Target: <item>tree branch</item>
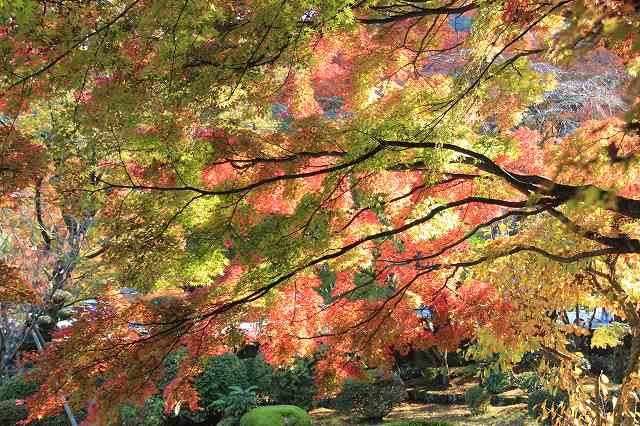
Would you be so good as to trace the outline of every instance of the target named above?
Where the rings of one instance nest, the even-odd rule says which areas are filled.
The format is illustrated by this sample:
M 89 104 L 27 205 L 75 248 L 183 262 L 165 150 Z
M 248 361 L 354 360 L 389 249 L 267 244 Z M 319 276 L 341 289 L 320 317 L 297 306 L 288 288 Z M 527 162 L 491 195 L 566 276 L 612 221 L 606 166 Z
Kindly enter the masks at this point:
M 42 214 L 41 192 L 41 188 L 43 180 L 42 176 L 36 179 L 35 194 L 34 199 L 35 205 L 35 209 L 36 217 L 39 229 L 45 244 L 45 247 L 48 252 L 51 248 L 51 238 L 46 230 Z
M 471 150 L 447 143 L 379 140 L 382 145 L 391 147 L 445 149 L 462 154 L 476 161 L 463 161 L 466 163 L 486 172 L 504 179 L 515 189 L 526 195 L 537 194 L 548 198 L 544 200 L 547 204 L 558 206 L 570 200 L 574 200 L 587 193 L 604 202 L 607 210 L 614 211 L 628 217 L 635 218 L 640 218 L 640 201 L 618 195 L 590 184 L 575 186 L 557 183 L 539 175 L 524 175 L 511 172 L 506 170 L 484 155 Z M 418 162 L 402 166 L 407 168 L 411 166 L 415 167 L 423 163 Z
M 109 28 L 123 17 L 142 0 L 135 0 L 127 6 L 124 10 L 102 26 L 87 34 L 72 45 L 59 55 L 49 62 L 46 65 L 30 74 L 19 79 L 13 83 L 12 83 L 4 90 L 9 90 L 29 80 L 42 74 L 52 68 L 67 56 L 74 50 L 91 38 Z
M 416 18 L 428 16 L 441 15 L 461 14 L 474 9 L 478 7 L 477 3 L 471 3 L 467 5 L 456 7 L 421 8 L 414 6 L 416 10 L 403 12 L 390 16 L 375 18 L 358 18 L 358 21 L 366 25 L 377 24 L 383 24 L 400 21 L 412 18 Z M 370 9 L 377 10 L 384 10 L 384 7 L 378 7 L 374 6 Z

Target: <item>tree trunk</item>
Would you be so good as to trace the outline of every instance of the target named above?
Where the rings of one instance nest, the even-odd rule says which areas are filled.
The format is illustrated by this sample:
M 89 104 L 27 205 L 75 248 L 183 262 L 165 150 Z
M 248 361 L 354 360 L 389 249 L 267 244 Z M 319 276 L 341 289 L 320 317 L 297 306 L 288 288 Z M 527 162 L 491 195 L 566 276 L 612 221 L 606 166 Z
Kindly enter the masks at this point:
M 436 368 L 440 366 L 440 361 L 435 353 L 435 350 L 432 348 L 430 348 L 424 351 L 423 351 L 425 355 L 429 360 L 432 366 Z
M 37 329 L 37 325 L 35 324 L 31 327 L 31 332 L 37 348 L 40 353 L 44 352 L 43 343 L 42 337 Z M 64 395 L 62 397 L 64 401 L 64 410 L 70 422 L 71 426 L 78 426 L 78 424 L 74 414 Z
M 628 364 L 625 370 L 620 389 L 620 394 L 615 408 L 614 417 L 614 425 L 619 426 L 631 426 L 635 423 L 633 417 L 629 414 L 627 409 L 629 404 L 634 401 L 630 396 L 630 392 L 635 391 L 629 387 L 631 387 L 630 379 L 633 373 L 637 372 L 640 367 L 640 329 L 634 327 L 632 337 L 630 355 L 628 360 Z
M 443 383 L 442 383 L 445 388 L 449 388 L 449 381 L 450 373 L 448 361 L 448 352 L 444 351 L 443 355 L 444 361 L 444 369 L 445 373 L 443 376 Z

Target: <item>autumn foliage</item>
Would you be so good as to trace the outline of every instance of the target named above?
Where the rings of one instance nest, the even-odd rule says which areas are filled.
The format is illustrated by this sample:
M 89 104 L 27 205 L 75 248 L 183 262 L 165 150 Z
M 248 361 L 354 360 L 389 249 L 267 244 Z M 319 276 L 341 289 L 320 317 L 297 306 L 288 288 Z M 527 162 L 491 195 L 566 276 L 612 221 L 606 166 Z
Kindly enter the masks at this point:
M 43 354 L 25 354 L 39 366 L 31 373 L 42 387 L 28 402 L 31 420 L 59 411 L 65 399 L 76 408 L 90 403 L 88 423 L 101 424 L 118 416 L 120 403 L 140 404 L 160 391 L 167 354 L 186 348 L 175 377 L 162 391 L 167 411 L 200 407 L 193 381 L 209 357 L 256 341 L 269 363 L 284 364 L 296 357 L 319 353 L 317 381 L 327 395 L 343 380 L 371 368 L 391 370 L 395 353 L 434 347 L 450 352 L 469 342 L 476 354 L 508 353 L 511 363 L 531 349 L 566 354 L 568 330 L 558 326 L 554 314 L 577 303 L 608 308 L 631 323 L 635 339 L 640 339 L 636 263 L 640 253 L 639 132 L 640 18 L 632 2 L 520 1 L 479 2 L 356 2 L 180 1 L 42 2 L 28 0 L 0 7 L 1 94 L 0 203 L 13 198 L 13 208 L 34 204 L 44 180 L 51 205 L 58 204 L 61 220 L 53 227 L 68 249 L 63 257 L 36 211 L 35 231 L 60 277 L 75 296 L 96 299 L 92 310 L 76 302 L 72 326 L 54 332 Z M 34 289 L 17 268 L 0 263 L 5 299 L 17 304 Z M 623 386 L 627 397 L 636 386 L 631 370 Z M 43 311 L 51 309 L 51 296 L 35 302 Z M 586 419 L 590 414 L 576 408 L 567 418 Z M 122 288 L 137 288 L 136 297 L 124 297 Z M 627 409 L 617 409 L 616 422 L 628 417 Z M 638 368 L 640 345 L 629 365 Z

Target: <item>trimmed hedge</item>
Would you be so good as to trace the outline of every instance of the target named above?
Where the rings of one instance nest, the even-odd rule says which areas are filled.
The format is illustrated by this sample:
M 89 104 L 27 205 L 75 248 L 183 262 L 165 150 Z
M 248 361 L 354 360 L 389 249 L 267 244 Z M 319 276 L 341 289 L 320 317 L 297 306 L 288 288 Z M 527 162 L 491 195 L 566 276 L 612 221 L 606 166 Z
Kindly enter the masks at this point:
M 301 408 L 290 405 L 278 405 L 274 406 L 268 406 L 258 407 L 250 411 L 243 416 L 240 421 L 240 426 L 311 426 L 312 422 L 309 414 Z

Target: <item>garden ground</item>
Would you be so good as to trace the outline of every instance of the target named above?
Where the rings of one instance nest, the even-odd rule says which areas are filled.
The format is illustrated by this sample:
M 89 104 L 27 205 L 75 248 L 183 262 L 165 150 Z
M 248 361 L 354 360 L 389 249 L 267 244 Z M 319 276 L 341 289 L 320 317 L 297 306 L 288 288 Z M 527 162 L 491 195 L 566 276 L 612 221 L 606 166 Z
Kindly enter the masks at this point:
M 407 382 L 410 401 L 395 407 L 391 413 L 384 418 L 382 425 L 404 420 L 422 420 L 430 422 L 447 422 L 455 425 L 482 426 L 535 426 L 539 424 L 527 414 L 526 392 L 519 389 L 513 389 L 507 390 L 494 397 L 500 400 L 498 404 L 489 406 L 486 413 L 482 415 L 473 416 L 464 401 L 464 392 L 470 387 L 477 383 L 477 379 L 468 373 L 468 368 L 460 367 L 451 369 L 450 386 L 445 388 L 430 385 L 425 378 L 410 379 Z M 334 410 L 325 408 L 318 408 L 310 412 L 314 421 L 314 425 L 324 426 L 365 425 L 369 424 L 341 414 Z
M 538 425 L 536 421 L 527 416 L 527 408 L 526 403 L 503 407 L 490 407 L 486 414 L 472 417 L 466 405 L 455 404 L 451 405 L 433 404 L 405 403 L 395 408 L 385 419 L 385 423 L 401 420 L 445 421 L 457 425 L 480 426 L 533 426 Z M 311 411 L 315 424 L 322 426 L 362 425 L 367 423 L 360 423 L 338 414 L 333 410 L 322 408 Z

